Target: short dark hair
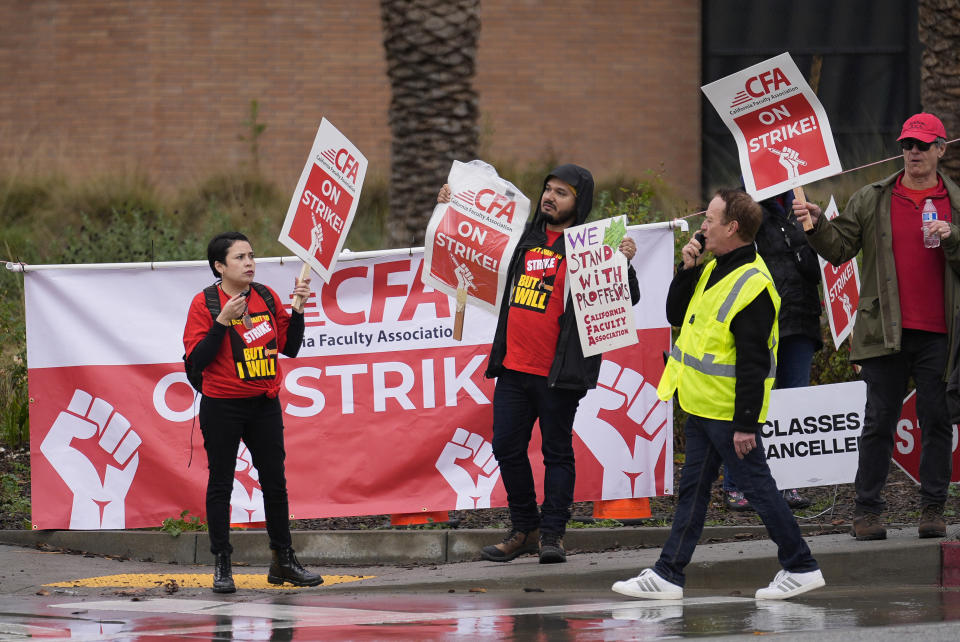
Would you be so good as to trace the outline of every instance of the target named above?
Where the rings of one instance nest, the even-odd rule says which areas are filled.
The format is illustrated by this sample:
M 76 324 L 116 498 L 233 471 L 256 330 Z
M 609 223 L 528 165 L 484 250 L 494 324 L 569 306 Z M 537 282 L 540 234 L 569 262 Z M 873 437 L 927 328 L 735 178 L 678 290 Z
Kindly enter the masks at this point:
M 763 212 L 761 207 L 750 195 L 743 191 L 730 189 L 721 189 L 716 192 L 716 196 L 721 198 L 725 203 L 724 222 L 737 221 L 738 225 L 738 234 L 743 241 L 753 242 L 762 221 Z
M 226 265 L 226 255 L 232 245 L 238 241 L 245 241 L 249 243 L 249 239 L 244 234 L 234 231 L 219 234 L 212 238 L 208 244 L 207 251 L 208 263 L 215 277 L 220 279 L 221 275 L 215 268 L 215 262 L 220 262 Z

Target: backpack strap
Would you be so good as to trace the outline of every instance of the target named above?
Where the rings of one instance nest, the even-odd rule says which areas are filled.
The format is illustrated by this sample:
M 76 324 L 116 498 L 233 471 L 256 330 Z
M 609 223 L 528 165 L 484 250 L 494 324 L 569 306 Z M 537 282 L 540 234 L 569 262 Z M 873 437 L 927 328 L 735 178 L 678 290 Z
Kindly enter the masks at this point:
M 206 305 L 214 321 L 215 322 L 221 311 L 220 299 L 217 284 L 207 286 L 203 291 Z
M 256 291 L 265 302 L 270 312 L 275 319 L 277 316 L 276 306 L 274 298 L 268 287 L 256 282 L 251 283 L 252 288 Z

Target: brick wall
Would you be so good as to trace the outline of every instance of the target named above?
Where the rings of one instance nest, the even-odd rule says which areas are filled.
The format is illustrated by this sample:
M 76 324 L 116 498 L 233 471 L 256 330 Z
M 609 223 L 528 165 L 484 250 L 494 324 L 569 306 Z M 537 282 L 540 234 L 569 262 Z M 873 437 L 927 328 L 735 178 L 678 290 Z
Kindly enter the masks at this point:
M 239 140 L 252 98 L 260 102 L 260 121 L 268 125 L 259 149 L 262 171 L 292 191 L 322 115 L 328 117 L 370 158 L 370 173 L 388 175 L 389 135 L 386 118 L 390 95 L 382 44 L 379 3 L 373 0 L 332 1 L 174 0 L 38 0 L 0 3 L 0 73 L 6 93 L 0 104 L 0 164 L 8 170 L 31 162 L 81 173 L 139 168 L 148 172 L 160 185 L 174 187 L 223 167 L 234 167 L 251 159 L 246 143 Z M 600 0 L 595 2 L 512 0 L 483 0 L 477 83 L 489 158 L 524 162 L 552 153 L 560 160 L 582 163 L 600 177 L 620 172 L 636 176 L 663 163 L 667 180 L 688 197 L 696 197 L 699 179 L 699 109 L 700 3 L 696 0 Z

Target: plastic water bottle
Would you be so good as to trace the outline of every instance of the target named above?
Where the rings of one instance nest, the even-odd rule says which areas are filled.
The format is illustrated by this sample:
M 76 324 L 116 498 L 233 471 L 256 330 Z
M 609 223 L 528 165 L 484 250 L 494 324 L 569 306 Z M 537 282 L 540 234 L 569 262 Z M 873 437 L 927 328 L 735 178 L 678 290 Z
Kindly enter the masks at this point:
M 924 244 L 924 248 L 936 248 L 940 246 L 940 236 L 930 231 L 930 227 L 933 221 L 937 221 L 937 211 L 931 199 L 927 198 L 922 211 L 922 224 Z

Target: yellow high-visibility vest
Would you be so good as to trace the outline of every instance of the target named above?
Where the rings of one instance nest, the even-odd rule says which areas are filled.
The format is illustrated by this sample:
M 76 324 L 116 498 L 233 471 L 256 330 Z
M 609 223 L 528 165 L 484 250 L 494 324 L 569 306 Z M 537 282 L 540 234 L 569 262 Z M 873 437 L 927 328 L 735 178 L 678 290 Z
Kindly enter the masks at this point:
M 766 288 L 775 308 L 774 323 L 767 339 L 770 356 L 770 368 L 764 383 L 763 403 L 758 420 L 765 421 L 769 404 L 769 396 L 775 380 L 777 360 L 776 356 L 779 333 L 777 319 L 780 307 L 780 299 L 768 269 L 759 254 L 754 261 L 739 267 L 706 290 L 706 285 L 716 265 L 715 259 L 705 266 L 686 311 L 685 319 L 678 338 L 673 347 L 657 390 L 660 399 L 666 401 L 677 391 L 681 408 L 688 413 L 707 418 L 729 421 L 733 419 L 736 381 L 735 373 L 736 353 L 734 337 L 729 328 L 733 318 Z

